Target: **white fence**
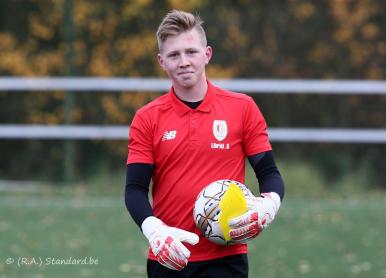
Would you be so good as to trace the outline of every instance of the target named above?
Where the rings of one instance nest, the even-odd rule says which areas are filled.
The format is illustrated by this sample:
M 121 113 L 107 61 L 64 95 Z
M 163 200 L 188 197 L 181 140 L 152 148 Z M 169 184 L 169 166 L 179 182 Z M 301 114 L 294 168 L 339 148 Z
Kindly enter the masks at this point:
M 210 79 L 214 84 L 232 91 L 250 93 L 250 94 L 261 93 L 265 93 L 286 94 L 290 93 L 297 94 L 312 94 L 316 93 L 335 94 L 365 94 L 372 95 L 377 94 L 386 95 L 386 81 L 354 80 L 298 80 L 294 79 L 290 80 L 274 79 Z M 157 78 L 109 78 L 93 77 L 89 78 L 85 77 L 59 78 L 36 78 L 0 77 L 0 91 L 50 91 L 57 90 L 86 92 L 93 91 L 106 91 L 115 92 L 130 91 L 163 92 L 169 89 L 171 84 L 169 79 Z
M 35 125 L 2 125 L 0 128 L 0 137 L 11 139 L 70 139 L 121 140 L 127 140 L 129 131 L 128 126 L 92 126 L 88 125 L 74 126 L 57 126 Z M 362 143 L 386 143 L 386 130 L 368 129 L 345 129 L 323 128 L 309 128 L 305 129 L 299 128 L 269 128 L 270 141 L 283 142 L 333 142 L 337 143 L 341 142 Z
M 341 94 L 386 95 L 386 81 L 352 80 L 287 80 L 265 79 L 214 79 L 213 83 L 224 88 L 238 92 L 244 92 L 250 94 L 262 93 L 277 94 Z M 141 92 L 163 92 L 168 90 L 171 85 L 169 79 L 147 78 L 82 78 L 78 77 L 68 78 L 30 78 L 4 77 L 0 80 L 0 90 L 15 93 L 29 91 L 41 91 L 48 92 L 56 90 L 64 90 L 72 93 L 97 91 L 120 92 L 124 91 Z M 128 126 L 109 126 L 61 125 L 57 126 L 41 125 L 11 125 L 1 124 L 0 129 L 0 139 L 93 139 L 126 140 L 129 132 Z M 324 142 L 347 143 L 386 143 L 386 129 L 347 129 L 325 128 L 269 128 L 270 141 L 277 142 Z

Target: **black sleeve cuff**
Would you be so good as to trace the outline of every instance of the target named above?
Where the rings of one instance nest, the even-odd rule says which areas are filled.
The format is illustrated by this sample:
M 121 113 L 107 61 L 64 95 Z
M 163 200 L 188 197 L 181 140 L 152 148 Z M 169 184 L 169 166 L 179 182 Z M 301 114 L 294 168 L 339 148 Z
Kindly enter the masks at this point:
M 276 192 L 280 197 L 282 202 L 284 195 L 284 182 L 276 165 L 273 155 L 273 151 L 269 151 L 261 153 L 248 157 L 250 163 L 255 173 L 258 180 L 259 184 L 260 193 L 269 192 Z
M 153 166 L 151 164 L 139 163 L 127 164 L 126 184 L 125 189 L 125 201 L 126 207 L 136 224 L 140 227 L 143 221 L 148 217 L 153 215 L 153 211 L 148 198 L 149 187 L 152 174 L 153 170 Z

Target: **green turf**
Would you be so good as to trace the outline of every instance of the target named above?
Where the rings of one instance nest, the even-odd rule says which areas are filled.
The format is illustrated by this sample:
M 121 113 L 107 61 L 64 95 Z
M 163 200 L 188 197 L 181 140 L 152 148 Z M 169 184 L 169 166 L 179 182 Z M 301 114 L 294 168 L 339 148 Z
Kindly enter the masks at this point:
M 123 197 L 118 195 L 94 196 L 81 193 L 64 193 L 53 189 L 47 192 L 25 193 L 0 193 L 0 277 L 145 277 L 145 259 L 147 243 L 129 217 L 124 206 Z M 287 196 L 279 214 L 273 225 L 250 244 L 250 277 L 386 277 L 386 204 L 385 197 L 377 196 L 358 198 L 335 199 L 327 198 L 309 200 Z M 98 260 L 98 264 L 58 265 L 45 265 L 46 260 L 59 259 L 90 259 Z M 6 264 L 7 258 L 19 259 L 28 258 L 29 265 Z M 42 266 L 38 265 L 41 258 Z

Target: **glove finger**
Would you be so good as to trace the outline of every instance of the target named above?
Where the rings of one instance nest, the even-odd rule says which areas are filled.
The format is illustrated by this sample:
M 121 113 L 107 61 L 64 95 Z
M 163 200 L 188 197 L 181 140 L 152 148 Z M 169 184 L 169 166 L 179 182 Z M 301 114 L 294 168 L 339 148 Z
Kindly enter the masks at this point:
M 176 240 L 175 239 L 170 247 L 171 251 L 175 252 L 174 253 L 182 258 L 188 259 L 190 256 L 190 252 L 180 241 Z
M 177 257 L 174 257 L 169 250 L 164 250 L 166 251 L 161 252 L 157 258 L 158 262 L 164 266 L 171 269 L 175 270 L 179 270 L 178 271 L 182 269 L 186 266 L 187 262 L 188 261 Z
M 176 270 L 176 269 L 171 266 L 168 262 L 168 257 L 167 259 L 166 255 L 163 252 L 159 253 L 156 257 L 158 262 L 162 265 L 166 267 L 171 269 Z
M 160 240 L 154 240 L 154 245 L 152 246 L 152 250 L 157 259 L 159 263 L 171 269 L 180 270 L 187 265 L 187 259 L 190 254 L 189 250 L 184 246 L 177 240 L 171 236 L 167 236 L 164 240 L 158 239 Z
M 241 227 L 249 225 L 250 223 L 258 221 L 258 213 L 256 212 L 248 211 L 242 215 L 234 218 L 229 221 L 229 226 L 231 229 L 235 229 Z
M 184 256 L 184 255 L 180 253 L 180 250 L 175 250 L 170 253 L 170 260 L 171 264 L 173 264 L 177 270 L 181 270 L 186 266 L 188 262 L 188 258 Z M 190 252 L 189 253 L 190 255 Z
M 241 226 L 243 226 L 249 223 L 249 218 L 250 212 L 247 212 L 242 215 L 231 219 L 230 219 L 228 223 L 230 228 L 237 228 Z
M 163 249 L 165 244 L 165 240 L 162 237 L 158 236 L 152 239 L 151 239 L 150 243 L 153 253 L 157 256 L 159 252 Z
M 167 257 L 170 264 L 175 268 L 180 270 L 184 267 L 185 267 L 187 263 L 187 259 L 188 259 L 190 255 L 190 251 L 180 242 L 176 239 L 172 237 L 168 237 L 168 238 L 165 243 L 166 243 L 167 248 L 166 249 L 167 252 L 164 253 Z
M 173 227 L 169 227 L 169 229 L 168 229 L 173 236 L 180 241 L 183 242 L 190 243 L 188 244 L 194 245 L 198 243 L 199 241 L 199 236 L 194 233 L 189 232 L 178 228 Z
M 164 266 L 171 269 L 176 270 L 180 269 L 178 268 L 180 267 L 174 264 L 170 261 L 169 256 L 167 253 L 168 252 L 161 252 L 157 257 L 158 262 Z
M 240 239 L 233 239 L 231 240 L 232 244 L 245 244 L 249 241 L 258 236 L 256 235 L 250 235 L 250 236 Z
M 257 236 L 260 232 L 261 231 L 257 223 L 255 222 L 247 226 L 240 228 L 234 229 L 230 231 L 230 236 L 233 241 L 236 241 L 241 243 L 241 241 L 246 241 Z

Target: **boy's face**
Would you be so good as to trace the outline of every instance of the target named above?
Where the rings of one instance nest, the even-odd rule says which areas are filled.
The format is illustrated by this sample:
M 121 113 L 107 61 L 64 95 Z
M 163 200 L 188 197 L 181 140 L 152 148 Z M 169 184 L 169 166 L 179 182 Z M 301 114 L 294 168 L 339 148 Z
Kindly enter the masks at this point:
M 203 43 L 197 30 L 193 29 L 192 30 L 178 34 L 179 35 L 169 37 L 162 43 L 162 51 L 157 56 L 160 65 L 166 72 L 173 82 L 173 86 L 182 87 L 187 89 L 192 87 L 199 83 L 205 81 L 206 83 L 205 67 L 208 63 L 212 55 L 212 51 L 211 47 L 203 45 Z

